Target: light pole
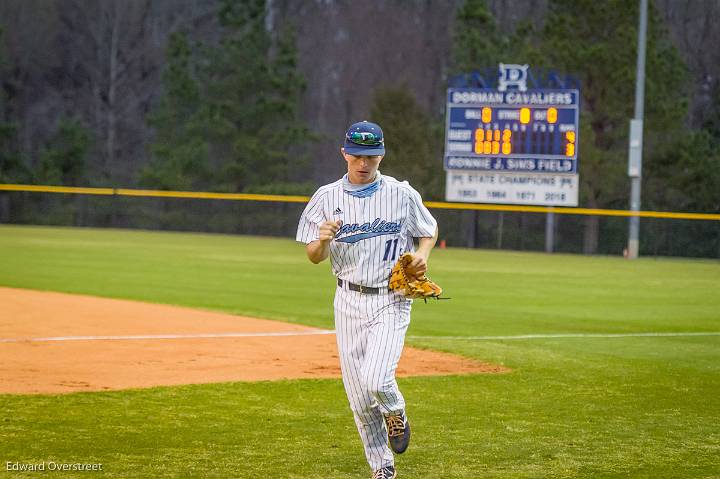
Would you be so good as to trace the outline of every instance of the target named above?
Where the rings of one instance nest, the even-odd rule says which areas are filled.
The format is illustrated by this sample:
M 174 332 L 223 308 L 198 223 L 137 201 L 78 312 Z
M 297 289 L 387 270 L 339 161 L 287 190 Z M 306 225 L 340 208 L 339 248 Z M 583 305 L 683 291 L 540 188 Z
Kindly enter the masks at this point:
M 641 199 L 642 157 L 643 133 L 644 99 L 647 12 L 648 0 L 640 0 L 639 24 L 638 33 L 638 52 L 637 61 L 634 117 L 631 121 L 628 160 L 628 174 L 631 179 L 631 188 L 630 209 L 634 212 L 640 211 Z M 627 258 L 636 259 L 639 254 L 639 216 L 631 216 L 629 222 L 629 236 L 627 250 Z

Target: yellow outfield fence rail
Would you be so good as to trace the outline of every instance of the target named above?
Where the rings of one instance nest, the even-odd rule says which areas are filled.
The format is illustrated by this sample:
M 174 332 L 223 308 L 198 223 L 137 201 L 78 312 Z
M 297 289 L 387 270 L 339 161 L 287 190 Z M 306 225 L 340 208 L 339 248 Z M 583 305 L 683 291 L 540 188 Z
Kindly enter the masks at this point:
M 262 201 L 306 203 L 311 197 L 303 196 L 257 194 L 231 193 L 199 192 L 181 191 L 149 190 L 118 188 L 65 187 L 61 186 L 9 184 L 0 184 L 0 191 L 59 193 L 98 195 L 109 195 L 145 197 L 183 198 L 204 199 L 246 201 Z
M 0 191 L 55 193 L 91 195 L 175 198 L 209 199 L 214 200 L 247 201 L 258 201 L 296 203 L 306 203 L 311 197 L 303 196 L 260 194 L 175 191 L 116 188 L 75 187 L 42 185 L 0 184 Z M 720 221 L 720 214 L 676 212 L 644 211 L 581 208 L 486 204 L 439 202 L 426 201 L 425 205 L 432 209 L 471 210 L 506 212 L 551 213 L 574 215 L 588 215 L 626 217 L 636 216 L 644 218 L 666 218 L 675 219 Z

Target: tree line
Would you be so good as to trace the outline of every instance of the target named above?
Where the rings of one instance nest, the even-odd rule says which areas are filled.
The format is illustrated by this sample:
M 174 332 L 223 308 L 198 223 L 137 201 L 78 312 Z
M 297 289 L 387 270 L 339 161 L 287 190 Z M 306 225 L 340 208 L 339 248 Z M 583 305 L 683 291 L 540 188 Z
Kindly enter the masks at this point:
M 543 27 L 525 21 L 512 32 L 501 31 L 484 0 L 467 0 L 458 11 L 450 76 L 510 62 L 546 68 L 576 76 L 581 83 L 581 105 L 579 161 L 580 181 L 580 206 L 592 208 L 628 209 L 629 205 L 629 180 L 627 176 L 627 159 L 629 120 L 633 116 L 637 34 L 638 2 L 577 0 L 550 0 Z M 650 2 L 647 48 L 643 169 L 643 210 L 720 212 L 720 88 L 713 91 L 716 107 L 699 127 L 689 125 L 688 114 L 692 84 L 687 67 L 671 40 L 666 25 Z M 404 88 L 377 92 L 373 116 L 387 128 L 389 136 L 407 139 L 403 144 L 411 145 L 388 170 L 402 175 L 405 170 L 429 198 L 442 199 L 445 185 L 436 175 L 427 175 L 442 154 L 444 120 L 423 114 Z M 600 220 L 599 216 L 588 216 L 576 227 L 583 230 L 583 250 L 588 253 L 599 252 Z M 627 234 L 623 224 L 605 233 L 618 239 Z M 711 235 L 695 239 L 700 242 L 720 242 Z
M 164 189 L 207 189 L 219 191 L 262 191 L 291 192 L 299 187 L 291 176 L 289 165 L 305 165 L 309 159 L 293 149 L 312 139 L 312 134 L 297 118 L 299 100 L 305 85 L 296 68 L 297 52 L 291 27 L 269 32 L 266 26 L 266 2 L 262 0 L 221 0 L 216 13 L 221 33 L 216 45 L 192 41 L 188 32 L 182 29 L 172 33 L 167 43 L 162 78 L 162 95 L 145 116 L 146 127 L 153 130 L 149 163 L 136 167 L 134 184 Z M 5 121 L 0 124 L 0 179 L 4 182 L 47 183 L 69 185 L 106 185 L 117 180 L 112 173 L 123 162 L 118 156 L 118 129 L 122 111 L 138 100 L 138 95 L 127 95 L 122 78 L 140 73 L 139 61 L 119 52 L 121 26 L 133 13 L 113 1 L 113 7 L 98 16 L 98 34 L 96 40 L 108 41 L 108 48 L 94 51 L 107 56 L 106 71 L 96 76 L 108 77 L 95 106 L 98 123 L 87 122 L 88 113 L 80 109 L 60 118 L 56 128 L 33 158 L 24 158 L 22 149 L 15 139 L 18 125 L 12 118 L 12 96 L 16 88 L 8 83 L 3 84 Z M 137 9 L 148 9 L 151 2 L 130 2 Z M 87 158 L 92 152 L 103 159 L 94 165 Z M 93 69 L 86 61 L 84 77 L 93 77 Z M 64 16 L 80 15 L 77 10 Z M 14 67 L 0 64 L 6 71 Z M 70 46 L 81 48 L 78 41 Z
M 291 22 L 277 22 L 266 0 L 161 3 L 139 0 L 126 4 L 66 0 L 61 8 L 47 2 L 36 2 L 33 14 L 47 23 L 46 29 L 63 32 L 64 51 L 57 60 L 47 58 L 49 82 L 60 95 L 70 96 L 69 91 L 82 90 L 92 99 L 54 116 L 42 111 L 31 119 L 19 118 L 19 104 L 32 88 L 30 71 L 38 66 L 29 59 L 6 56 L 0 48 L 0 182 L 101 186 L 138 186 L 166 189 L 309 194 L 318 186 L 308 172 L 314 160 L 309 153 L 320 135 L 301 120 L 301 104 L 307 85 L 300 71 L 296 34 Z M 549 68 L 576 76 L 581 82 L 580 206 L 624 209 L 628 207 L 629 183 L 626 174 L 628 123 L 633 108 L 637 23 L 637 1 L 550 0 L 543 22 L 525 21 L 510 30 L 500 28 L 484 0 L 466 0 L 457 8 L 450 65 L 445 77 L 493 66 L 502 61 Z M 676 211 L 720 212 L 720 88 L 709 92 L 716 106 L 698 125 L 688 121 L 693 81 L 659 13 L 651 1 L 647 57 L 643 208 Z M 382 172 L 411 181 L 427 199 L 443 200 L 445 179 L 439 167 L 442 158 L 444 122 L 441 105 L 427 111 L 405 85 L 382 85 L 375 89 L 369 114 L 394 142 Z M 623 228 L 603 232 L 597 216 L 578 221 L 586 252 L 599 252 L 601 235 L 624 236 Z M 47 41 L 40 32 L 28 40 L 27 51 L 45 52 Z M 162 44 L 153 47 L 159 22 L 172 32 Z M 201 25 L 214 25 L 212 33 L 198 36 Z M 5 17 L 22 14 L 19 3 Z M 154 74 L 160 78 L 159 87 L 148 83 Z

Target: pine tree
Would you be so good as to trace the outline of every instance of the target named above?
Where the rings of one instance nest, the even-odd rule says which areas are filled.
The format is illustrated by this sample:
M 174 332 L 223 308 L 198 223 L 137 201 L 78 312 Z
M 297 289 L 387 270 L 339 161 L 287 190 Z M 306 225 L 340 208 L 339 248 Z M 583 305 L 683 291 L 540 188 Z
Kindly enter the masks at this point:
M 444 196 L 444 175 L 442 171 L 442 162 L 443 132 L 441 123 L 434 120 L 419 106 L 407 87 L 400 87 L 376 90 L 371 110 L 371 118 L 382 126 L 386 141 L 386 155 L 381 166 L 381 171 L 400 180 L 408 180 L 425 200 L 441 200 Z
M 466 0 L 457 13 L 455 31 L 452 52 L 452 74 L 468 73 L 490 67 L 495 67 L 501 62 L 521 62 L 523 54 L 523 43 L 528 25 L 520 25 L 516 32 L 511 34 L 502 33 L 499 28 L 495 19 L 486 4 L 486 0 Z
M 6 120 L 6 116 L 8 97 L 6 91 L 8 86 L 4 82 L 0 91 L 0 183 L 10 183 L 25 182 L 29 181 L 30 173 L 28 169 L 23 163 L 22 158 L 16 143 L 16 136 L 17 126 L 12 122 Z M 9 67 L 0 50 L 0 77 Z M 2 40 L 3 32 L 0 27 L 0 40 Z
M 15 145 L 16 126 L 11 123 L 5 122 L 0 122 L 0 183 L 11 183 L 24 182 L 28 181 L 29 176 L 29 172 L 22 162 L 20 154 Z
M 231 191 L 260 191 L 286 184 L 293 179 L 292 173 L 307 165 L 307 159 L 298 153 L 302 145 L 313 138 L 297 118 L 300 97 L 305 85 L 297 70 L 297 54 L 293 30 L 286 28 L 282 29 L 274 36 L 266 27 L 266 2 L 262 0 L 251 0 L 241 3 L 230 0 L 223 0 L 220 12 L 220 22 L 224 32 L 220 46 L 211 55 L 207 66 L 208 100 L 210 107 L 210 123 L 218 153 L 223 160 L 221 167 L 222 188 Z
M 87 170 L 87 155 L 90 145 L 90 135 L 87 129 L 83 127 L 79 120 L 64 118 L 59 121 L 57 130 L 40 154 L 40 164 L 36 176 L 36 182 L 43 184 L 50 184 L 72 186 L 80 186 L 85 183 Z
M 148 120 L 157 133 L 152 147 L 153 161 L 142 173 L 142 183 L 165 188 L 185 189 L 200 188 L 228 191 L 260 191 L 296 193 L 308 190 L 308 185 L 297 185 L 291 182 L 309 159 L 301 154 L 303 145 L 314 138 L 297 119 L 300 97 L 305 85 L 297 70 L 297 52 L 292 29 L 282 28 L 277 32 L 269 30 L 266 25 L 267 7 L 265 0 L 250 0 L 243 2 L 222 0 L 218 14 L 222 34 L 218 46 L 199 45 L 192 49 L 185 35 L 178 33 L 171 37 L 167 53 L 168 64 L 163 75 L 165 94 Z
M 193 53 L 186 35 L 180 31 L 170 35 L 166 54 L 167 64 L 162 76 L 164 93 L 158 105 L 148 118 L 148 123 L 155 129 L 155 138 L 151 147 L 152 161 L 141 172 L 140 182 L 145 185 L 165 189 L 186 190 L 209 187 L 210 170 L 208 158 L 209 150 L 206 128 L 207 118 L 207 109 L 203 99 L 193 64 Z
M 629 122 L 633 115 L 637 40 L 638 3 L 619 0 L 596 2 L 589 0 L 552 0 L 545 27 L 538 38 L 539 43 L 531 48 L 533 64 L 575 74 L 580 78 L 582 89 L 580 145 L 578 155 L 580 164 L 581 202 L 592 208 L 628 208 L 629 182 L 627 175 L 627 149 Z M 650 6 L 648 14 L 646 65 L 644 143 L 644 170 L 649 173 L 656 153 L 671 149 L 683 128 L 687 112 L 686 69 L 656 10 Z M 586 218 L 585 251 L 591 253 L 598 251 L 599 219 L 591 216 Z

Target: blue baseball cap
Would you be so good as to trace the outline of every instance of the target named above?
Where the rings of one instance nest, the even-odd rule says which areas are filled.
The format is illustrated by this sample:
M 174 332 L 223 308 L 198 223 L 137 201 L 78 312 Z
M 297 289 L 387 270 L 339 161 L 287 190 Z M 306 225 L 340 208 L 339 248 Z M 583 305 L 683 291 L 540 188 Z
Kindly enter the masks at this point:
M 351 125 L 347 132 L 345 137 L 344 148 L 346 153 L 357 156 L 380 156 L 385 155 L 384 139 L 383 132 L 380 126 L 374 123 L 366 121 L 362 121 Z

